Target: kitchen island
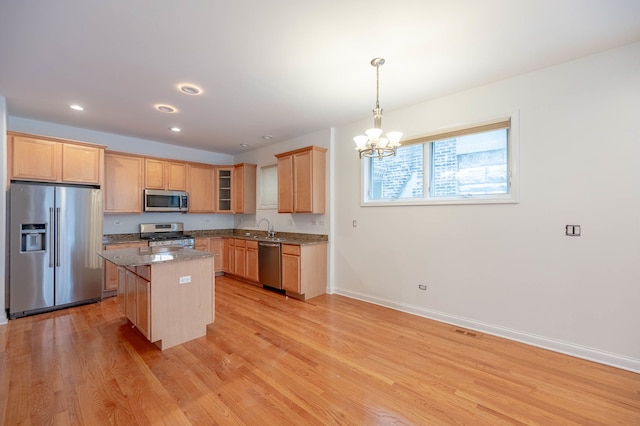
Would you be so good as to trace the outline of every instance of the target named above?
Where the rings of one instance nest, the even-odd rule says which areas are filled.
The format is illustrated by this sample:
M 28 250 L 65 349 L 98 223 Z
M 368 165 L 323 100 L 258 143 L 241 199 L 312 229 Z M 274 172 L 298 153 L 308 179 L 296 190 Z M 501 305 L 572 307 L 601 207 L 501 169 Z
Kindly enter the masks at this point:
M 162 350 L 205 335 L 207 325 L 215 321 L 215 299 L 214 276 L 212 268 L 211 253 L 187 248 L 167 247 L 144 247 L 107 250 L 98 253 L 102 258 L 118 266 L 118 307 L 133 325 L 150 341 L 154 343 Z

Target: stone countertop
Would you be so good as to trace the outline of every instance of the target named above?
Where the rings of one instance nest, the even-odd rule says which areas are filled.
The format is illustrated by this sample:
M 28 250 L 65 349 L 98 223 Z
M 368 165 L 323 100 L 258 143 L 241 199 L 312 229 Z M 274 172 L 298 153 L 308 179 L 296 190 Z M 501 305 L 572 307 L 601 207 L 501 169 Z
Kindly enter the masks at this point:
M 328 243 L 327 235 L 277 232 L 275 239 L 268 239 L 266 231 L 235 229 L 219 229 L 217 230 L 193 230 L 185 231 L 185 233 L 195 238 L 223 237 L 228 237 L 250 240 L 278 242 L 289 244 L 294 244 L 303 245 Z M 111 234 L 103 236 L 103 244 L 120 244 L 145 241 L 140 239 L 140 236 L 137 232 L 132 234 Z
M 119 266 L 133 266 L 150 265 L 167 262 L 178 261 L 186 261 L 196 259 L 214 257 L 211 253 L 193 249 L 173 247 L 146 247 L 142 248 L 131 248 L 107 250 L 96 253 L 101 257 Z

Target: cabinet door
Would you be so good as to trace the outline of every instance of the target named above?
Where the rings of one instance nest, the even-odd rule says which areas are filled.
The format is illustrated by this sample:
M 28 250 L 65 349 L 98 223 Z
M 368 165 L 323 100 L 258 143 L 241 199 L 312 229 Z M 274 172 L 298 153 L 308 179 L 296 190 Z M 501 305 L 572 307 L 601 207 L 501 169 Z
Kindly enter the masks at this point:
M 258 267 L 258 241 L 247 241 L 246 256 L 246 278 L 255 282 L 259 282 Z
M 119 289 L 119 271 L 118 267 L 114 263 L 104 260 L 103 263 L 104 278 L 103 281 L 103 292 L 107 292 L 117 290 Z
M 235 257 L 234 250 L 234 238 L 224 238 L 223 245 L 224 246 L 223 265 L 222 270 L 226 273 L 232 274 L 234 270 L 234 261 Z
M 219 272 L 223 271 L 223 265 L 225 260 L 224 257 L 224 244 L 222 238 L 210 238 L 209 247 L 209 251 L 214 255 L 213 260 L 214 272 Z
M 116 267 L 117 281 L 117 302 L 118 310 L 124 315 L 126 315 L 126 269 L 123 267 Z M 106 263 L 113 265 L 110 261 Z
M 118 284 L 119 280 L 118 271 L 118 267 L 114 264 L 110 262 L 105 260 L 103 265 L 104 277 L 104 286 L 103 291 L 106 292 L 118 290 Z M 108 244 L 103 247 L 104 250 L 120 249 L 138 247 L 146 247 L 149 245 L 145 242 L 137 242 L 133 243 Z
M 165 189 L 165 162 L 161 160 L 149 158 L 145 158 L 145 189 L 156 189 L 161 190 Z
M 11 138 L 12 144 L 11 160 L 12 172 L 12 177 L 16 179 L 36 180 L 45 181 L 58 181 L 60 172 L 61 144 L 57 142 L 20 136 L 14 136 Z
M 189 183 L 188 187 L 189 195 L 189 213 L 215 213 L 214 194 L 215 189 L 214 184 L 214 170 L 213 166 L 202 164 L 190 164 L 188 173 L 189 177 Z
M 311 152 L 309 151 L 293 154 L 293 176 L 294 212 L 299 213 L 308 213 L 312 212 L 312 204 L 313 188 L 311 156 Z
M 278 213 L 293 213 L 294 201 L 293 178 L 293 160 L 292 156 L 285 156 L 287 157 L 278 158 L 277 164 L 278 174 Z
M 257 166 L 254 164 L 248 164 L 242 163 L 234 166 L 233 175 L 233 189 L 232 193 L 233 209 L 234 213 L 247 214 L 256 214 L 256 170 Z
M 235 244 L 234 251 L 234 269 L 232 273 L 240 277 L 246 277 L 246 253 L 245 240 L 235 239 L 234 244 Z
M 233 213 L 232 197 L 233 185 L 233 168 L 229 167 L 216 167 L 217 184 L 216 205 L 216 211 L 219 213 Z
M 151 305 L 150 303 L 151 299 L 151 287 L 150 282 L 139 276 L 136 276 L 136 315 L 137 319 L 135 324 L 138 329 L 147 339 L 151 340 L 150 323 L 151 311 L 150 313 Z
M 64 143 L 62 146 L 62 173 L 61 180 L 64 182 L 73 182 L 99 185 L 101 182 L 102 166 L 104 158 L 104 149 L 102 148 Z
M 166 189 L 169 190 L 182 191 L 186 191 L 187 185 L 187 168 L 185 163 L 174 162 L 169 160 L 166 164 Z
M 294 293 L 301 293 L 300 282 L 300 256 L 282 252 L 282 263 L 281 267 L 282 277 L 282 286 L 283 290 Z
M 128 319 L 135 325 L 137 322 L 137 316 L 136 287 L 137 276 L 130 270 L 126 270 L 125 289 L 125 313 Z
M 105 153 L 105 174 L 104 209 L 105 213 L 142 213 L 143 199 L 142 200 L 143 183 L 143 170 L 144 162 L 142 157 L 113 153 Z

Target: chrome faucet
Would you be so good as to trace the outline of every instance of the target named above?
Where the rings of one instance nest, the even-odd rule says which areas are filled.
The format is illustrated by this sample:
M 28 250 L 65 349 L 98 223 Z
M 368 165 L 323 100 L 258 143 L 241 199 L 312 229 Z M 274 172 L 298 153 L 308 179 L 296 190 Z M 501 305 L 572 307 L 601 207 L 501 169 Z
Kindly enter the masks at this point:
M 264 218 L 262 218 L 256 223 L 256 227 L 260 228 L 259 227 L 263 220 L 267 222 L 267 236 L 270 238 L 274 238 L 275 236 L 275 232 L 274 228 L 270 223 L 268 219 Z

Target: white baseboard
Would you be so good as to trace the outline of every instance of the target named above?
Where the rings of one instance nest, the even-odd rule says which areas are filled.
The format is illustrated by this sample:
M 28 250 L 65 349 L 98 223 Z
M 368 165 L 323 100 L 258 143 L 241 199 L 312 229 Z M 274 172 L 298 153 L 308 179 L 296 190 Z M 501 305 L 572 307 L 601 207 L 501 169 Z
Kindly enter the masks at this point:
M 378 298 L 354 292 L 334 288 L 332 293 L 367 302 L 438 321 L 516 341 L 545 349 L 630 371 L 640 374 L 640 359 L 636 359 L 570 343 L 494 325 L 440 312 L 434 311 L 411 305 Z

